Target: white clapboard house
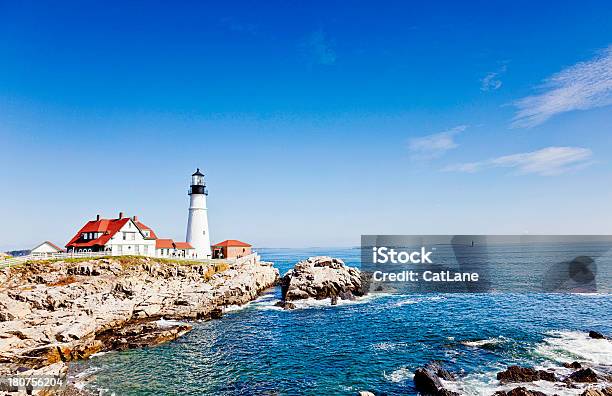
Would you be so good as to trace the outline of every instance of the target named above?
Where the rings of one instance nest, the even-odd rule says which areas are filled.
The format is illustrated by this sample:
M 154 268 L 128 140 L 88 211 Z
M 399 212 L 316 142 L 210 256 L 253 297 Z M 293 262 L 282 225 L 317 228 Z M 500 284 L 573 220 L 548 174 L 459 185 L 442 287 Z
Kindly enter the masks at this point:
M 101 219 L 99 214 L 96 219 L 87 222 L 66 245 L 67 251 L 76 253 L 85 252 L 105 252 L 111 255 L 141 255 L 153 257 L 174 257 L 195 258 L 195 250 L 188 242 L 176 242 L 166 239 L 159 239 L 152 229 L 139 221 L 137 217 L 124 217 L 123 213 L 119 213 L 119 217 L 114 219 Z

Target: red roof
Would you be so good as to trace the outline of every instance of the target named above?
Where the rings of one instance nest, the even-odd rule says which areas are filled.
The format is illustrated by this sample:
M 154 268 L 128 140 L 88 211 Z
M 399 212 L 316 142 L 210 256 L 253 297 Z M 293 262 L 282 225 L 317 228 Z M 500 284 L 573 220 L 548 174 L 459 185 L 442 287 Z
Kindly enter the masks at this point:
M 45 243 L 49 245 L 55 249 L 59 251 L 63 251 L 65 250 L 61 248 L 53 243 L 49 241 L 44 241 L 35 247 L 30 250 L 34 250 L 41 246 L 45 244 Z
M 103 246 L 126 224 L 130 221 L 129 217 L 118 219 L 107 219 L 93 220 L 86 223 L 66 245 L 66 247 L 82 247 Z M 83 233 L 92 233 L 90 232 L 103 233 L 98 239 L 84 240 L 81 237 Z M 137 221 L 135 223 L 138 229 L 151 231 L 149 239 L 157 238 L 155 234 L 149 227 Z
M 175 242 L 174 244 L 177 250 L 178 249 L 193 249 L 192 245 L 190 243 L 186 242 Z
M 157 239 L 156 242 L 156 249 L 161 249 L 163 248 L 172 249 L 174 244 L 172 239 Z
M 153 230 L 149 227 L 145 225 L 139 221 L 134 221 L 137 227 L 143 231 L 149 231 L 149 237 L 145 239 L 157 239 L 157 236 Z
M 183 250 L 186 249 L 193 249 L 192 245 L 187 242 L 175 242 L 171 239 L 157 239 L 156 242 L 156 249 L 170 249 L 174 248 Z
M 225 240 L 225 241 L 215 244 L 212 246 L 219 247 L 249 247 L 253 246 L 249 244 L 238 240 Z

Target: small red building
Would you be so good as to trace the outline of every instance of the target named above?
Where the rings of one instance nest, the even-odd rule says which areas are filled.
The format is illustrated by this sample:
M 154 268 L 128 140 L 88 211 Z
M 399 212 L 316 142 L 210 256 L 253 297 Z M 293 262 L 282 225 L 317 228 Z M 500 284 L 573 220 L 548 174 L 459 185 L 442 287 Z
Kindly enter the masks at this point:
M 251 245 L 247 243 L 237 240 L 226 240 L 212 246 L 213 258 L 236 258 L 243 257 L 252 253 Z

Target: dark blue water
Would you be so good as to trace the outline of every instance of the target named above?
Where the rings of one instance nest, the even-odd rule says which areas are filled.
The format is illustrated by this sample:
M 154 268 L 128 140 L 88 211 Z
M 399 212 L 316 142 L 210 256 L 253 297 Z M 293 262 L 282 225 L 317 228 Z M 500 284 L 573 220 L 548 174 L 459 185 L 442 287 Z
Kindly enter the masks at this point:
M 440 294 L 370 296 L 361 301 L 333 306 L 311 304 L 292 311 L 283 311 L 272 306 L 280 297 L 280 290 L 275 289 L 245 308 L 227 313 L 222 319 L 194 324 L 194 331 L 174 342 L 151 348 L 105 354 L 77 364 L 74 370 L 89 389 L 105 389 L 120 395 L 351 395 L 362 389 L 390 395 L 415 394 L 411 373 L 419 366 L 433 360 L 441 360 L 447 368 L 460 374 L 461 380 L 453 386 L 463 394 L 492 394 L 495 388 L 494 373 L 506 364 L 538 365 L 544 367 L 558 366 L 562 361 L 581 360 L 597 364 L 612 365 L 612 351 L 607 344 L 595 344 L 586 338 L 584 331 L 592 329 L 612 334 L 612 297 L 608 294 L 577 295 L 573 294 Z M 283 273 L 299 260 L 311 256 L 324 254 L 342 258 L 350 265 L 359 265 L 359 249 L 323 250 L 261 249 L 263 260 L 272 261 Z

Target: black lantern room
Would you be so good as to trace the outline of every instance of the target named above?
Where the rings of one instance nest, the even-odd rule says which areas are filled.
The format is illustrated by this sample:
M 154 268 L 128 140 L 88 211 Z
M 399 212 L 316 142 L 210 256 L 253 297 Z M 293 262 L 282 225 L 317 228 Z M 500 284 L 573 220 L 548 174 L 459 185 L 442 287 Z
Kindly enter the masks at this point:
M 204 179 L 204 174 L 200 172 L 198 167 L 196 171 L 192 176 L 191 184 L 188 195 L 195 194 L 201 194 L 208 195 L 207 189 L 205 188 L 206 186 Z

